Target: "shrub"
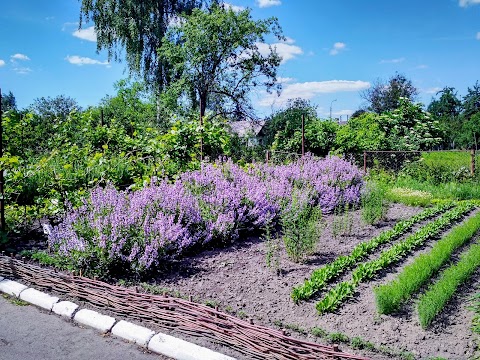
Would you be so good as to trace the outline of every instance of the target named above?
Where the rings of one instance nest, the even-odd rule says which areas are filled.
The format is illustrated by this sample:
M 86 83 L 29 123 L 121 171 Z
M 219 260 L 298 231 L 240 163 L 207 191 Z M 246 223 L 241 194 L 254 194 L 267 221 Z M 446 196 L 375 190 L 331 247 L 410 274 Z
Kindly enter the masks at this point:
M 385 188 L 378 183 L 369 183 L 365 188 L 364 192 L 362 196 L 362 219 L 368 224 L 373 224 L 381 220 L 385 217 L 387 209 L 386 205 L 385 196 L 386 192 Z
M 321 234 L 321 222 L 322 214 L 319 206 L 312 205 L 312 199 L 309 191 L 302 191 L 298 190 L 293 193 L 291 203 L 285 207 L 281 213 L 280 220 L 282 227 L 283 238 L 288 256 L 295 262 L 300 262 L 314 251 Z

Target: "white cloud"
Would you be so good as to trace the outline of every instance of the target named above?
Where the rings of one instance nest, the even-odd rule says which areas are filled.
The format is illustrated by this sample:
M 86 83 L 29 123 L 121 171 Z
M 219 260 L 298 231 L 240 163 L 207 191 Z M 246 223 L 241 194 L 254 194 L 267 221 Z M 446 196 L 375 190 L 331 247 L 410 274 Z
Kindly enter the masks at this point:
M 460 6 L 463 7 L 467 7 L 471 5 L 480 4 L 480 0 L 460 0 L 459 3 Z
M 26 61 L 31 59 L 26 55 L 18 53 L 16 54 L 15 54 L 11 56 L 11 60 L 12 62 L 16 60 Z
M 73 56 L 68 56 L 65 58 L 69 63 L 80 66 L 87 65 L 109 65 L 109 61 L 104 61 L 104 62 L 86 57 L 82 57 L 75 55 Z
M 423 64 L 421 64 L 417 66 L 416 69 L 426 69 L 430 66 Z
M 17 67 L 13 69 L 16 73 L 23 75 L 30 74 L 28 73 L 32 72 L 32 69 L 31 69 L 27 67 Z
M 281 5 L 281 1 L 279 0 L 256 0 L 257 4 L 260 8 L 264 8 L 274 6 Z
M 287 44 L 291 44 L 295 43 L 295 39 L 294 41 L 293 39 L 289 37 L 285 37 L 285 39 L 281 42 L 283 42 Z
M 0 59 L 0 67 L 6 66 L 4 65 L 6 64 L 4 60 Z
M 300 47 L 292 44 L 291 42 L 295 42 L 291 39 L 289 39 L 290 43 L 284 42 L 280 42 L 271 44 L 259 43 L 256 44 L 261 54 L 265 56 L 270 53 L 270 47 L 276 50 L 277 54 L 282 58 L 282 64 L 294 58 L 298 55 L 302 55 L 303 51 Z
M 399 58 L 391 59 L 384 59 L 380 61 L 380 64 L 395 64 L 404 62 L 406 59 L 403 57 Z
M 85 29 L 79 29 L 73 32 L 72 35 L 78 38 L 89 41 L 94 42 L 98 41 L 97 40 L 96 32 L 95 31 L 94 26 L 92 26 Z
M 277 77 L 277 82 L 282 83 L 282 84 L 285 83 L 289 83 L 293 81 L 295 79 L 288 77 Z
M 223 3 L 224 8 L 226 9 L 230 9 L 234 11 L 235 12 L 239 12 L 245 10 L 245 7 L 235 5 L 228 3 Z
M 291 83 L 284 85 L 281 95 L 279 97 L 274 93 L 270 94 L 266 93 L 265 97 L 259 101 L 259 106 L 271 106 L 272 104 L 281 105 L 285 105 L 289 99 L 301 98 L 306 99 L 311 99 L 320 94 L 359 91 L 370 87 L 370 83 L 362 81 L 334 80 L 329 81 L 308 82 L 300 83 Z
M 335 55 L 340 54 L 338 53 L 346 49 L 346 44 L 342 42 L 336 42 L 333 46 L 329 53 L 334 56 Z
M 430 94 L 435 94 L 443 89 L 440 87 L 434 87 L 432 88 L 431 88 L 424 90 L 425 93 Z
M 479 31 L 476 35 L 476 39 L 479 40 L 480 40 L 480 33 Z

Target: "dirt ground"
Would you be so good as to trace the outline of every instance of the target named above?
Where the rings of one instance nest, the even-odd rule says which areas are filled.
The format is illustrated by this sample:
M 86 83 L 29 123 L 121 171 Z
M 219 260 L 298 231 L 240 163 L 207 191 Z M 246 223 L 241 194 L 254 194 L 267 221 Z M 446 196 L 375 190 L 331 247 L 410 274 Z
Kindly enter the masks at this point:
M 436 357 L 451 359 L 471 359 L 476 349 L 476 338 L 470 330 L 473 313 L 467 307 L 469 297 L 477 292 L 480 284 L 477 276 L 464 288 L 430 329 L 424 330 L 420 327 L 412 305 L 393 316 L 377 315 L 372 288 L 393 278 L 408 262 L 412 261 L 413 256 L 382 274 L 376 280 L 359 286 L 355 298 L 349 301 L 334 314 L 317 315 L 314 305 L 320 297 L 295 305 L 290 296 L 292 287 L 303 282 L 313 270 L 343 254 L 348 254 L 357 243 L 367 240 L 392 226 L 396 222 L 418 213 L 421 209 L 395 204 L 390 207 L 385 221 L 376 226 L 367 226 L 361 221 L 359 212 L 354 213 L 352 234 L 334 238 L 332 234 L 332 216 L 326 217 L 325 223 L 330 224 L 325 228 L 318 246 L 318 251 L 303 264 L 292 263 L 282 254 L 280 258 L 280 272 L 266 266 L 266 247 L 264 242 L 254 237 L 244 239 L 227 248 L 205 251 L 200 254 L 177 261 L 170 271 L 157 278 L 152 284 L 186 296 L 191 295 L 198 301 L 218 306 L 221 310 L 252 318 L 258 323 L 276 328 L 281 323 L 287 326 L 308 329 L 319 327 L 329 332 L 340 332 L 350 337 L 358 336 L 379 346 L 411 352 L 417 358 L 426 359 Z M 365 355 L 375 359 L 393 359 L 392 355 L 354 350 L 341 346 L 344 351 Z M 431 243 L 414 254 L 414 255 L 427 251 Z M 325 343 L 324 339 L 318 339 L 308 335 L 308 339 Z M 291 331 L 292 336 L 303 337 L 297 331 Z M 350 278 L 348 273 L 338 280 Z

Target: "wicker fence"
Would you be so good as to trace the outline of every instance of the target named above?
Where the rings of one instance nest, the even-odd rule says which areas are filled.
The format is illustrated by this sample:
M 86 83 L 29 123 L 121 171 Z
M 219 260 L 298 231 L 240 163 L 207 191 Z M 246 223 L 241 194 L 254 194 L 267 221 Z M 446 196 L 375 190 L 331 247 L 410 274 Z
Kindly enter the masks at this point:
M 365 358 L 340 352 L 336 346 L 326 346 L 293 338 L 284 332 L 257 325 L 250 321 L 245 321 L 202 304 L 178 298 L 140 293 L 134 289 L 130 289 L 112 285 L 80 276 L 71 275 L 29 264 L 15 258 L 0 255 L 0 275 L 17 279 L 46 291 L 53 291 L 61 296 L 72 297 L 80 301 L 85 301 L 96 307 L 104 309 L 118 316 L 155 325 L 165 329 L 174 330 L 191 336 L 207 338 L 215 343 L 230 347 L 246 355 L 249 359 L 302 360 L 335 359 L 347 359 L 366 360 Z

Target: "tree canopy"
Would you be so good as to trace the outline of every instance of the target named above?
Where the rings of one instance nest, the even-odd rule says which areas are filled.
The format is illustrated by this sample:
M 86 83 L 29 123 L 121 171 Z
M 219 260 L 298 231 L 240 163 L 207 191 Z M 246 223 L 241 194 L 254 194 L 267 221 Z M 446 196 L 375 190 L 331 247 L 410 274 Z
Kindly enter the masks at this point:
M 400 98 L 405 98 L 411 101 L 415 101 L 418 94 L 418 91 L 411 81 L 401 74 L 397 73 L 387 81 L 379 79 L 373 84 L 373 86 L 365 90 L 360 94 L 363 99 L 367 101 L 367 110 L 380 114 L 397 109 L 400 105 Z
M 162 39 L 171 23 L 181 14 L 190 12 L 194 8 L 202 5 L 203 0 L 124 0 L 120 1 L 114 0 L 81 0 L 80 26 L 93 20 L 97 39 L 97 51 L 106 50 L 110 59 L 119 60 L 124 53 L 130 72 L 142 76 L 147 83 L 157 90 L 161 90 L 170 81 L 165 70 L 167 65 L 158 58 L 157 49 L 161 47 Z
M 280 28 L 276 19 L 253 20 L 248 9 L 237 12 L 214 3 L 208 11 L 196 9 L 179 24 L 168 31 L 159 52 L 161 61 L 172 64 L 169 75 L 174 80 L 168 89 L 168 96 L 175 101 L 179 99 L 188 100 L 190 108 L 193 109 L 200 105 L 200 112 L 203 117 L 207 108 L 220 115 L 253 118 L 253 109 L 249 100 L 250 91 L 257 86 L 264 86 L 268 91 L 277 90 L 276 80 L 277 72 L 281 59 L 273 48 L 266 54 L 262 53 L 257 44 L 264 41 L 264 37 L 269 34 L 282 38 Z

